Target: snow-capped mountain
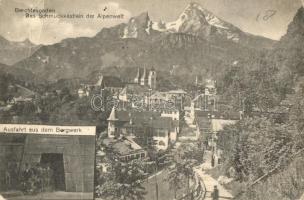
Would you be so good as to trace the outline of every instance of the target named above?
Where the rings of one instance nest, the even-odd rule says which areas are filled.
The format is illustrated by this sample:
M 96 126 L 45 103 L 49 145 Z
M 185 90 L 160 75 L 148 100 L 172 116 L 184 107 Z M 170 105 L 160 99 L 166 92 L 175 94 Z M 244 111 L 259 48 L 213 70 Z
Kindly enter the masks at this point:
M 254 47 L 260 46 L 264 47 L 264 43 L 266 44 L 265 47 L 269 46 L 269 41 L 267 41 L 262 37 L 252 35 L 244 32 L 235 26 L 223 20 L 212 13 L 197 3 L 190 3 L 174 22 L 169 22 L 154 22 L 149 18 L 148 13 L 144 13 L 137 17 L 131 18 L 129 22 L 125 27 L 122 34 L 121 38 L 126 38 L 151 39 L 151 36 L 173 33 L 183 33 L 201 37 L 202 38 L 207 40 L 220 41 L 226 40 L 247 45 Z
M 225 29 L 229 29 L 233 26 L 219 18 L 209 11 L 205 9 L 200 5 L 196 3 L 190 3 L 186 8 L 184 11 L 175 22 L 168 23 L 168 29 L 172 28 L 176 30 L 174 31 L 179 31 L 181 26 L 185 24 L 185 23 L 189 23 L 193 25 L 202 25 L 200 26 L 206 25 L 210 25 L 215 26 L 219 28 Z
M 165 24 L 165 28 L 160 29 L 156 22 L 153 28 L 157 28 L 158 31 L 162 31 L 175 32 L 185 33 L 202 36 L 206 37 L 218 35 L 224 36 L 228 39 L 237 42 L 240 40 L 240 30 L 236 27 L 228 23 L 216 16 L 212 13 L 204 8 L 200 5 L 196 3 L 190 3 L 182 13 L 176 21 L 170 22 Z
M 232 25 L 222 20 L 209 11 L 205 9 L 197 3 L 190 3 L 182 13 L 176 21 L 166 23 L 161 21 L 162 22 L 152 22 L 149 17 L 148 13 L 144 13 L 137 17 L 131 18 L 128 24 L 124 29 L 123 33 L 122 38 L 137 38 L 143 36 L 139 34 L 149 35 L 153 31 L 172 33 L 186 33 L 194 35 L 207 37 L 217 35 L 224 35 L 228 39 L 233 41 L 238 42 L 240 38 L 240 30 Z

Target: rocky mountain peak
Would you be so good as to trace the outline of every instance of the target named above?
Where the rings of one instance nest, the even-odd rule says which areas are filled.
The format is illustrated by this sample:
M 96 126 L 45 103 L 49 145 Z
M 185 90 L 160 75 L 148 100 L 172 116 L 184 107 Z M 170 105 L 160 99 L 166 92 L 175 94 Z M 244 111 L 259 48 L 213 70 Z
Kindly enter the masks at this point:
M 148 14 L 148 12 L 143 12 L 145 13 L 142 13 L 136 17 L 132 17 L 129 21 L 127 25 L 125 27 L 123 31 L 123 35 L 122 38 L 143 38 L 147 37 L 150 33 L 152 25 L 152 23 Z
M 237 42 L 239 39 L 239 29 L 221 19 L 215 15 L 211 12 L 204 8 L 199 4 L 194 2 L 189 4 L 181 14 L 176 21 L 172 22 L 166 24 L 166 27 L 169 32 L 175 32 L 186 33 L 194 35 L 198 35 L 207 38 L 215 35 L 219 36 L 223 36 L 228 39 Z
M 144 12 L 133 18 L 133 20 L 134 18 L 136 22 L 140 24 L 145 25 L 150 21 L 150 18 L 148 12 Z
M 180 16 L 180 20 L 185 21 L 183 22 L 192 20 L 200 23 L 201 24 L 208 24 L 205 14 L 207 14 L 207 11 L 200 6 L 199 4 L 195 3 L 190 3 L 183 12 Z

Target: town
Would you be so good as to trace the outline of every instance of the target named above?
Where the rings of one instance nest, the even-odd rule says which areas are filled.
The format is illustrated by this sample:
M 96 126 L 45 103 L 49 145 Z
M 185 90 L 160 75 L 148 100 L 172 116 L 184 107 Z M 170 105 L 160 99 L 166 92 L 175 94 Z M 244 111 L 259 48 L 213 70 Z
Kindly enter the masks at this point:
M 288 107 L 287 103 L 279 105 L 279 111 L 263 111 L 255 109 L 246 112 L 246 106 L 244 100 L 239 95 L 235 102 L 237 106 L 231 106 L 231 102 L 224 99 L 222 94 L 218 94 L 218 84 L 216 80 L 197 75 L 193 80 L 191 87 L 177 87 L 173 89 L 159 89 L 161 85 L 158 81 L 158 71 L 151 67 L 136 67 L 134 78 L 126 82 L 115 76 L 104 75 L 100 73 L 92 80 L 78 83 L 68 88 L 47 90 L 43 92 L 35 92 L 18 84 L 7 84 L 7 90 L 10 95 L 6 102 L 1 102 L 2 121 L 12 121 L 16 123 L 44 123 L 55 124 L 60 122 L 66 125 L 81 124 L 86 124 L 97 126 L 96 151 L 95 196 L 102 199 L 115 195 L 123 186 L 117 188 L 113 185 L 117 181 L 122 184 L 136 184 L 118 195 L 126 196 L 131 194 L 130 199 L 142 198 L 147 199 L 196 199 L 211 198 L 215 191 L 219 190 L 221 198 L 232 199 L 233 195 L 222 186 L 230 183 L 237 175 L 236 169 L 232 167 L 228 168 L 225 176 L 214 176 L 217 171 L 225 166 L 227 146 L 225 137 L 226 127 L 236 125 L 246 119 L 256 116 L 271 116 L 275 119 L 286 121 Z M 114 170 L 133 168 L 138 175 L 119 173 Z M 111 176 L 118 176 L 119 180 L 114 180 Z M 137 194 L 132 194 L 132 190 L 139 190 Z M 57 110 L 60 104 L 61 109 Z
M 107 157 L 111 155 L 121 162 L 129 162 L 140 159 L 145 163 L 144 177 L 148 180 L 153 176 L 162 177 L 162 172 L 170 167 L 178 151 L 187 150 L 196 152 L 196 157 L 201 161 L 213 167 L 221 163 L 221 150 L 216 145 L 217 133 L 227 124 L 233 124 L 241 118 L 243 114 L 242 110 L 228 111 L 221 110 L 224 105 L 217 94 L 216 81 L 212 79 L 203 80 L 198 75 L 193 81 L 193 90 L 187 91 L 182 88 L 177 88 L 173 90 L 158 91 L 158 72 L 152 67 L 137 67 L 135 77 L 129 82 L 124 82 L 118 77 L 99 74 L 96 81 L 90 84 L 81 83 L 72 91 L 66 88 L 51 92 L 47 91 L 40 95 L 18 84 L 8 86 L 8 91 L 14 91 L 15 95 L 2 104 L 1 109 L 7 113 L 7 119 L 17 123 L 26 122 L 31 119 L 31 123 L 39 123 L 39 118 L 45 111 L 46 104 L 57 98 L 71 102 L 84 101 L 85 107 L 93 113 L 97 113 L 103 115 L 101 119 L 105 125 L 99 129 L 97 141 L 96 166 L 100 177 L 112 167 Z M 200 187 L 201 192 L 196 194 L 198 200 L 204 191 L 203 184 L 199 181 L 201 173 L 197 173 L 197 178 L 193 179 L 188 190 L 174 197 L 179 198 L 184 198 L 196 191 L 191 189 Z M 159 190 L 166 193 L 166 187 L 159 186 Z M 187 163 L 194 167 L 199 163 Z M 52 124 L 51 115 L 48 119 Z M 21 118 L 24 111 L 25 118 Z M 83 116 L 87 113 L 79 113 Z M 94 120 L 98 121 L 98 115 Z
M 155 184 L 160 184 L 157 190 L 164 190 L 160 192 L 166 193 L 166 188 L 162 186 L 164 170 L 168 167 L 168 163 L 172 164 L 172 156 L 176 156 L 176 151 L 182 151 L 187 149 L 193 153 L 197 153 L 198 159 L 202 162 L 204 159 L 206 166 L 214 167 L 220 163 L 221 157 L 221 149 L 217 149 L 216 140 L 218 131 L 222 130 L 226 124 L 233 124 L 239 120 L 242 116 L 242 111 L 226 112 L 222 112 L 218 109 L 222 106 L 218 98 L 216 90 L 216 81 L 208 79 L 204 82 L 199 82 L 198 76 L 193 84 L 197 87 L 197 91 L 204 91 L 193 96 L 179 87 L 175 90 L 163 91 L 157 91 L 157 73 L 153 67 L 149 69 L 145 68 L 139 68 L 133 82 L 120 85 L 110 81 L 115 78 L 100 76 L 98 82 L 94 86 L 86 85 L 82 88 L 78 90 L 79 98 L 89 95 L 92 87 L 100 86 L 101 95 L 107 91 L 116 99 L 117 103 L 111 109 L 110 115 L 107 119 L 108 127 L 104 134 L 100 134 L 99 147 L 96 157 L 97 163 L 97 167 L 102 177 L 102 173 L 106 173 L 112 167 L 110 162 L 105 162 L 108 153 L 112 154 L 114 153 L 117 159 L 123 162 L 129 162 L 136 159 L 147 160 L 153 163 L 155 170 L 149 170 L 145 171 L 147 179 L 151 178 L 155 175 Z M 200 172 L 198 172 L 190 184 L 192 188 L 178 196 L 175 192 L 174 198 L 183 199 L 189 199 L 190 195 L 196 199 L 201 199 L 205 189 L 204 182 L 198 181 L 205 175 Z M 189 162 L 184 167 L 194 167 L 196 163 Z M 158 197 L 159 191 L 155 191 L 156 195 L 156 199 L 164 199 L 169 197 Z M 102 186 L 100 192 L 102 197 Z M 212 191 L 213 187 L 208 189 Z
M 67 88 L 50 92 L 45 92 L 41 95 L 19 85 L 8 85 L 9 90 L 17 91 L 20 96 L 15 96 L 2 103 L 1 109 L 6 111 L 8 116 L 17 123 L 24 122 L 21 114 L 13 116 L 18 109 L 26 112 L 26 117 L 36 115 L 30 120 L 44 119 L 43 111 L 48 99 L 57 98 L 73 102 L 82 101 L 87 109 L 94 113 L 98 124 L 104 123 L 103 127 L 98 129 L 96 160 L 97 180 L 96 196 L 103 198 L 104 192 L 102 186 L 102 181 L 113 167 L 113 160 L 115 160 L 115 165 L 119 163 L 123 164 L 140 162 L 144 167 L 140 179 L 149 192 L 143 196 L 147 199 L 153 199 L 156 194 L 155 199 L 165 199 L 169 198 L 184 199 L 192 198 L 200 200 L 207 190 L 211 191 L 218 182 L 210 176 L 212 185 L 206 185 L 203 180 L 205 175 L 203 169 L 211 169 L 221 164 L 222 151 L 217 145 L 217 135 L 225 125 L 234 124 L 242 118 L 244 114 L 242 110 L 225 110 L 225 104 L 217 93 L 216 81 L 212 79 L 203 79 L 197 75 L 193 81 L 192 90 L 177 88 L 173 90 L 158 90 L 159 85 L 157 76 L 158 72 L 152 67 L 137 67 L 133 80 L 129 82 L 124 82 L 118 77 L 99 74 L 95 82 L 89 83 L 81 83 L 71 91 Z M 170 177 L 170 173 L 174 173 L 173 166 L 177 167 L 177 163 L 182 159 L 184 169 L 190 168 L 186 174 L 177 176 L 173 182 L 165 183 L 165 177 Z M 179 181 L 180 187 L 188 181 L 188 186 L 183 190 L 168 190 L 175 185 L 175 181 Z M 98 114 L 102 116 L 102 122 L 98 121 Z M 70 121 L 65 119 L 68 126 L 74 119 Z M 158 189 L 153 188 L 155 184 L 159 184 Z M 231 199 L 231 195 L 227 193 L 226 197 Z M 82 111 L 80 115 L 86 115 Z M 183 158 L 186 154 L 189 158 Z M 161 193 L 169 193 L 164 195 Z

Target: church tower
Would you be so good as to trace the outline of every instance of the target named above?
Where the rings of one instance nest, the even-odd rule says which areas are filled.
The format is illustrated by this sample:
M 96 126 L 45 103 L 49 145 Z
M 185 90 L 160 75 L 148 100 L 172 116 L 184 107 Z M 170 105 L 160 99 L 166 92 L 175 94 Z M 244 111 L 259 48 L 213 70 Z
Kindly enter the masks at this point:
M 148 80 L 148 84 L 151 89 L 155 90 L 156 88 L 156 83 L 157 85 L 156 80 L 156 75 L 157 77 L 155 69 L 154 70 L 153 66 L 149 73 Z
M 144 67 L 143 73 L 141 78 L 140 81 L 140 85 L 144 85 L 142 86 L 146 85 L 147 76 L 146 73 L 146 67 Z
M 108 137 L 111 138 L 115 138 L 113 137 L 118 136 L 118 131 L 116 125 L 116 124 L 118 120 L 118 118 L 116 118 L 116 113 L 115 106 L 113 106 L 112 110 L 108 119 Z
M 137 74 L 135 78 L 134 79 L 134 83 L 139 84 L 140 82 L 139 83 L 140 79 L 140 69 L 138 66 L 137 73 Z

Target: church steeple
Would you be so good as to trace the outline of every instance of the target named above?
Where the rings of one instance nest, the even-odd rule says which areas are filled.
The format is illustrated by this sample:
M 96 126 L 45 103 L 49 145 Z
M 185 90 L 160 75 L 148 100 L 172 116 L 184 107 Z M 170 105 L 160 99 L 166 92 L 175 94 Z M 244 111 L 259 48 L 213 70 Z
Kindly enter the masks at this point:
M 138 66 L 137 70 L 137 74 L 135 78 L 134 79 L 134 83 L 135 83 L 139 84 L 140 78 L 140 69 Z
M 110 115 L 108 119 L 108 121 L 117 121 L 118 119 L 116 117 L 116 110 L 114 105 L 111 111 Z
M 98 80 L 95 85 L 98 86 L 102 86 L 104 77 L 101 73 L 100 75 L 99 73 Z
M 148 80 L 148 84 L 151 89 L 155 90 L 156 88 L 156 83 L 157 85 L 156 80 L 156 75 L 157 77 L 156 72 L 154 68 L 155 67 L 152 67 L 149 73 Z
M 116 121 L 118 121 L 118 118 L 116 116 L 116 112 L 115 107 L 113 107 L 109 117 L 108 120 L 108 136 L 109 138 L 113 138 L 119 135 L 119 134 L 116 127 Z
M 147 77 L 146 72 L 146 67 L 144 67 L 143 73 L 140 81 L 140 85 L 146 85 L 146 81 Z

